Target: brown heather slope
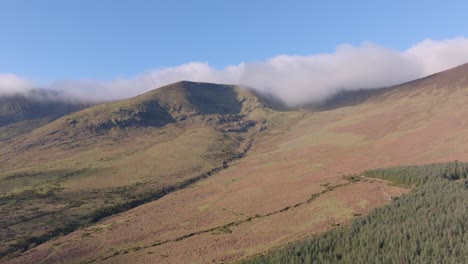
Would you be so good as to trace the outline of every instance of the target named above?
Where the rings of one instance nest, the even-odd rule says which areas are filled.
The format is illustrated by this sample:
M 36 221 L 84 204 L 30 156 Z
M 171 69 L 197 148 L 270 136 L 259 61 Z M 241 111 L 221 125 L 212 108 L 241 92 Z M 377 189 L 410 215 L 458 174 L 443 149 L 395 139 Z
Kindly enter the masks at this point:
M 67 233 L 113 213 L 125 210 L 163 195 L 186 184 L 196 178 L 208 176 L 212 171 L 223 167 L 225 162 L 237 158 L 247 151 L 256 133 L 275 123 L 275 113 L 264 106 L 258 98 L 246 89 L 235 86 L 185 82 L 178 82 L 130 99 L 96 106 L 66 116 L 24 135 L 15 137 L 0 145 L 0 238 L 0 256 L 7 254 L 14 255 L 63 233 Z
M 247 156 L 234 162 L 226 169 L 190 187 L 172 193 L 160 199 L 103 220 L 96 224 L 38 246 L 7 262 L 12 263 L 213 263 L 234 261 L 251 255 L 260 253 L 288 242 L 304 238 L 345 223 L 358 215 L 367 213 L 374 208 L 389 202 L 388 196 L 396 196 L 409 190 L 392 187 L 375 180 L 348 181 L 342 176 L 357 173 L 367 169 L 401 165 L 422 164 L 455 160 L 468 161 L 468 148 L 464 145 L 468 135 L 468 80 L 468 65 L 463 66 L 419 80 L 388 89 L 384 93 L 368 98 L 358 105 L 322 112 L 309 113 L 301 112 L 277 113 L 271 120 L 278 120 L 275 124 L 258 136 Z

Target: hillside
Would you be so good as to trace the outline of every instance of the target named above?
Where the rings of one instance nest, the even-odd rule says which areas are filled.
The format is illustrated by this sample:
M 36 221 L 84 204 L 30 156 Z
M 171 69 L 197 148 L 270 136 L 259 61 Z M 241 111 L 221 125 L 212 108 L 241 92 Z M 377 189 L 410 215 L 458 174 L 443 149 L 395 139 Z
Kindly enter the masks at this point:
M 15 137 L 0 146 L 0 210 L 3 215 L 0 252 L 4 255 L 20 251 L 41 243 L 62 233 L 66 233 L 110 214 L 129 209 L 210 175 L 228 162 L 241 156 L 249 149 L 254 135 L 271 124 L 269 117 L 274 117 L 274 113 L 263 105 L 259 99 L 247 90 L 236 86 L 183 82 L 178 82 L 130 99 L 94 106 L 58 119 L 29 133 Z
M 32 90 L 25 94 L 20 94 L 5 96 L 0 96 L 0 141 L 6 140 L 20 134 L 25 133 L 48 123 L 58 118 L 73 112 L 89 107 L 89 103 L 68 100 L 61 98 L 58 92 L 50 90 Z
M 161 127 L 167 124 L 185 120 L 188 118 L 194 118 L 198 116 L 212 115 L 240 115 L 245 114 L 251 111 L 256 107 L 262 107 L 261 102 L 252 94 L 246 90 L 232 86 L 203 83 L 179 82 L 149 92 L 131 99 L 103 105 L 95 107 L 68 117 L 66 121 L 74 127 L 92 129 L 97 132 L 114 128 L 137 127 Z M 237 97 L 242 95 L 242 99 Z
M 424 91 L 433 90 L 434 93 L 439 89 L 459 89 L 468 86 L 468 78 L 467 74 L 468 70 L 468 63 L 456 67 L 448 71 L 437 73 L 430 76 L 398 85 L 376 89 L 344 90 L 321 102 L 304 105 L 300 107 L 310 111 L 324 111 L 331 110 L 343 107 L 353 106 L 374 100 L 382 100 L 385 96 L 389 96 L 393 93 L 403 96 L 406 94 L 416 90 L 423 89 Z
M 373 262 L 382 263 L 466 263 L 468 259 L 468 242 L 465 230 L 468 217 L 467 206 L 466 202 L 468 198 L 467 164 L 451 163 L 447 164 L 433 164 L 425 166 L 401 167 L 364 172 L 364 176 L 390 179 L 398 184 L 413 182 L 419 182 L 416 189 L 387 206 L 377 209 L 368 216 L 357 219 L 350 225 L 343 228 L 339 228 L 323 234 L 313 239 L 292 244 L 282 249 L 271 252 L 265 256 L 259 256 L 244 262 L 253 264 L 268 263 L 369 263 Z M 465 179 L 464 184 L 453 182 Z
M 468 65 L 463 65 L 454 69 L 367 95 L 355 104 L 340 104 L 317 111 L 275 111 L 249 91 L 235 86 L 214 85 L 208 94 L 196 94 L 205 84 L 182 82 L 128 100 L 94 107 L 62 118 L 27 135 L 12 140 L 10 145 L 0 146 L 0 165 L 8 170 L 0 176 L 3 186 L 18 186 L 27 182 L 34 190 L 53 190 L 53 199 L 78 199 L 82 204 L 67 212 L 69 216 L 89 214 L 100 208 L 107 208 L 103 215 L 120 212 L 76 231 L 28 250 L 20 256 L 4 261 L 10 263 L 128 263 L 136 260 L 140 263 L 185 263 L 230 262 L 240 260 L 288 243 L 306 238 L 343 225 L 390 202 L 393 198 L 411 190 L 379 179 L 356 179 L 355 175 L 367 170 L 386 167 L 424 164 L 457 160 L 468 161 L 468 152 L 463 143 L 468 136 L 468 124 L 465 120 L 468 110 Z M 155 199 L 146 199 L 138 195 L 165 188 L 206 173 L 191 185 L 177 185 Z M 52 219 L 41 218 L 11 225 L 9 236 L 34 224 L 46 223 Z M 130 210 L 132 202 L 121 197 L 133 197 L 146 203 Z M 151 117 L 162 116 L 164 121 L 147 119 L 149 111 Z M 207 99 L 213 93 L 217 100 Z

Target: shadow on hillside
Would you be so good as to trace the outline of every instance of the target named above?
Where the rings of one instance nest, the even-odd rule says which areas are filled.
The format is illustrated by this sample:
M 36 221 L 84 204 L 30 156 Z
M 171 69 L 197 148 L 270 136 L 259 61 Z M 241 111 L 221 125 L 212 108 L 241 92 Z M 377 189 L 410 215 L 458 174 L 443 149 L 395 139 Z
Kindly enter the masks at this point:
M 363 89 L 347 91 L 341 91 L 329 98 L 321 102 L 308 104 L 301 107 L 303 110 L 318 111 L 327 111 L 345 107 L 353 106 L 361 104 L 366 102 L 372 99 L 382 96 L 391 91 L 395 90 L 399 88 L 398 86 L 391 86 L 393 87 L 388 87 L 373 89 Z
M 231 87 L 226 85 L 222 85 L 205 83 L 201 84 L 197 83 L 188 83 L 186 88 L 189 93 L 188 99 L 190 103 L 198 109 L 205 114 L 240 114 L 242 107 L 242 103 L 238 101 L 237 97 L 238 95 L 235 90 Z
M 113 128 L 118 128 L 122 129 L 134 127 L 163 127 L 168 124 L 172 123 L 176 123 L 176 120 L 170 115 L 168 111 L 155 101 L 145 101 L 135 108 L 122 108 L 117 111 L 113 112 L 102 121 L 97 124 L 93 124 L 88 127 L 97 132 L 107 131 Z

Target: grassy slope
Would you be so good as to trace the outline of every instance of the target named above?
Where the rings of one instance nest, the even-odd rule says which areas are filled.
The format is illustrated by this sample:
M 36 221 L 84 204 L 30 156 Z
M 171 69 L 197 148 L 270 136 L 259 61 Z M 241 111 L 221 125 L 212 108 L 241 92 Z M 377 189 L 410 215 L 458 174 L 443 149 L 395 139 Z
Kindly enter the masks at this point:
M 468 113 L 468 86 L 464 81 L 465 69 L 449 72 L 404 85 L 357 106 L 316 113 L 287 112 L 283 113 L 268 113 L 266 118 L 271 127 L 262 133 L 247 156 L 220 173 L 191 187 L 98 223 L 98 229 L 84 229 L 40 246 L 26 253 L 11 263 L 48 262 L 76 262 L 106 259 L 112 263 L 125 263 L 137 259 L 141 263 L 228 262 L 258 253 L 279 245 L 318 233 L 350 220 L 388 202 L 387 194 L 395 197 L 405 191 L 394 187 L 388 187 L 378 181 L 348 182 L 342 179 L 343 174 L 358 173 L 367 169 L 408 164 L 420 164 L 453 160 L 468 160 L 468 153 L 463 143 L 468 135 L 468 123 L 463 120 Z M 248 116 L 257 117 L 256 111 Z M 319 194 L 318 198 L 308 201 Z
M 224 161 L 235 157 L 246 148 L 252 136 L 259 128 L 254 120 L 260 120 L 260 113 L 266 113 L 271 110 L 264 109 L 258 99 L 239 87 L 182 82 L 156 90 L 132 99 L 96 106 L 64 117 L 21 137 L 16 137 L 0 147 L 0 209 L 2 213 L 1 251 L 5 252 L 26 247 L 30 244 L 42 242 L 48 236 L 74 229 L 78 225 L 88 223 L 100 208 L 114 208 L 157 192 L 169 186 L 203 174 L 223 165 Z M 206 101 L 211 95 L 213 101 Z

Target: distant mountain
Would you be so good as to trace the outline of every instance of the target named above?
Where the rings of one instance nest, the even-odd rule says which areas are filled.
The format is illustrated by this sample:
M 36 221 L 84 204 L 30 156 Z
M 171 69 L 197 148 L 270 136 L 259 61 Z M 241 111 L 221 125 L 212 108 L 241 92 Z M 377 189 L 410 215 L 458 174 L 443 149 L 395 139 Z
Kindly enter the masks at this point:
M 36 90 L 31 90 L 25 94 L 17 94 L 4 96 L 0 96 L 0 141 L 8 139 L 19 134 L 25 133 L 50 122 L 60 117 L 85 108 L 92 104 L 83 102 L 73 101 L 64 98 L 60 92 L 51 90 L 38 89 Z

